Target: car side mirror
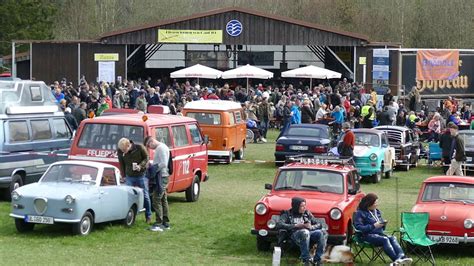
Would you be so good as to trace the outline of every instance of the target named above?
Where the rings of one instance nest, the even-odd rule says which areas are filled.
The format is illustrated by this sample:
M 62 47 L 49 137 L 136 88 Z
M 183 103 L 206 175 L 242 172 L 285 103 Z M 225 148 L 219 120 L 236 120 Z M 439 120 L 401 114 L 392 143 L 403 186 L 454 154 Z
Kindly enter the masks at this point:
M 265 189 L 270 190 L 272 190 L 272 184 L 265 184 Z
M 383 149 L 384 148 L 387 148 L 388 146 L 388 144 L 382 144 Z
M 209 136 L 207 135 L 205 135 L 203 141 L 202 145 L 203 144 L 207 144 L 206 145 L 209 143 Z
M 358 181 L 357 183 L 356 181 L 355 186 L 353 189 L 349 189 L 348 192 L 348 194 L 352 195 L 356 195 L 359 190 L 360 190 L 360 185 Z

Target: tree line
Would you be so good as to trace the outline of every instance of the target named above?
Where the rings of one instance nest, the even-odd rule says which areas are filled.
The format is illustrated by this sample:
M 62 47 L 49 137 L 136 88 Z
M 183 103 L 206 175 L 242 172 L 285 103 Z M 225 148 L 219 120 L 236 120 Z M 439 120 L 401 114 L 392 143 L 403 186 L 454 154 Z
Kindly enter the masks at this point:
M 135 0 L 0 0 L 0 21 L 2 29 L 0 31 L 0 55 L 10 54 L 11 45 L 7 43 L 14 39 L 42 39 L 75 40 L 96 39 L 103 33 L 144 24 L 148 24 L 171 18 L 180 17 L 226 7 L 242 7 L 267 13 L 306 21 L 338 29 L 367 35 L 371 41 L 400 43 L 403 47 L 434 48 L 471 48 L 474 41 L 474 21 L 471 16 L 474 12 L 474 1 L 470 0 L 300 0 Z

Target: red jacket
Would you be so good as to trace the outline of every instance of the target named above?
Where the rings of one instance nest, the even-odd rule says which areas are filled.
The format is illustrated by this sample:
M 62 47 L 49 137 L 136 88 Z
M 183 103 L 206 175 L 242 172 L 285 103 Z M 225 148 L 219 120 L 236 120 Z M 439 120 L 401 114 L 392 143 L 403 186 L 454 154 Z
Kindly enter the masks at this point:
M 351 130 L 347 130 L 345 134 L 343 140 L 344 144 L 349 145 L 350 145 L 351 148 L 354 149 L 355 143 L 355 135 Z

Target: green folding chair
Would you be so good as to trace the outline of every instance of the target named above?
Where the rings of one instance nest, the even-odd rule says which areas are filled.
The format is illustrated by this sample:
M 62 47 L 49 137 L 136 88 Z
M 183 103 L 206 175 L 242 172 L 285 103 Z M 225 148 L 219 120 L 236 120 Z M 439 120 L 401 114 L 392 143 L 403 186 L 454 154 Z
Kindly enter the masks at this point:
M 351 237 L 350 246 L 352 251 L 354 255 L 354 263 L 359 259 L 362 264 L 366 258 L 368 263 L 372 263 L 379 259 L 383 261 L 383 263 L 387 263 L 386 256 L 385 258 L 383 247 L 381 246 L 375 246 L 365 241 L 361 240 L 360 236 L 360 231 L 355 228 L 354 224 L 355 212 L 352 220 L 352 226 L 354 234 Z
M 416 213 L 410 212 L 402 212 L 401 217 L 401 224 L 400 233 L 401 245 L 404 250 L 408 253 L 415 255 L 416 259 L 415 258 L 414 263 L 421 262 L 428 262 L 435 266 L 435 260 L 432 251 L 430 247 L 438 243 L 431 240 L 426 234 L 426 228 L 429 221 L 429 213 L 425 212 Z

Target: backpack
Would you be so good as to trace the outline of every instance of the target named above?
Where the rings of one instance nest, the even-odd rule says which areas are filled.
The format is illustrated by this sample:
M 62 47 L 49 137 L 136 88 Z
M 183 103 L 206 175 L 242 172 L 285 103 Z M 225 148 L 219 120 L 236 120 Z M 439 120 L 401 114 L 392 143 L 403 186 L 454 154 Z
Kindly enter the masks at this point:
M 169 155 L 168 168 L 168 172 L 170 176 L 173 174 L 173 160 L 172 155 L 170 150 Z

